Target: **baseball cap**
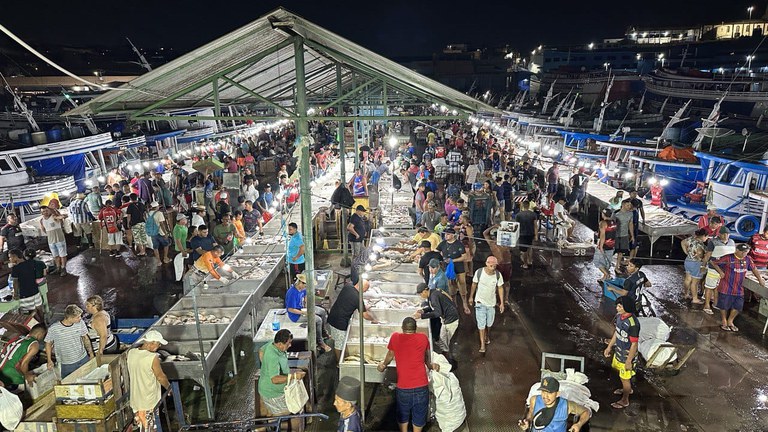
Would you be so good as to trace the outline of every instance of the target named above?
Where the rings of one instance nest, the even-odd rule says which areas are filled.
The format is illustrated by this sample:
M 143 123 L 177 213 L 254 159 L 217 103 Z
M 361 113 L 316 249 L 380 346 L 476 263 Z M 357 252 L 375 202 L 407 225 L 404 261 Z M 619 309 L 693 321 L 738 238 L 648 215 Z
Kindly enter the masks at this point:
M 429 229 L 423 226 L 421 227 L 419 227 L 417 231 L 419 233 L 425 233 L 429 232 Z
M 726 226 L 722 226 L 719 231 L 720 234 L 728 233 L 729 235 L 730 231 Z
M 150 204 L 150 208 L 154 208 L 159 207 L 159 203 L 156 201 L 152 201 Z
M 552 377 L 546 377 L 541 380 L 540 390 L 545 391 L 549 393 L 554 393 L 559 391 L 560 386 L 558 380 Z
M 181 221 L 182 220 L 187 219 L 187 216 L 185 214 L 179 213 L 181 214 L 177 214 L 176 219 L 177 221 Z
M 428 285 L 425 283 L 423 282 L 418 284 L 416 290 L 417 294 L 419 294 L 428 289 Z
M 710 204 L 711 205 L 708 205 L 706 209 L 709 211 L 710 210 L 718 210 L 718 207 L 714 205 Z
M 356 208 L 356 211 L 361 211 L 365 212 L 366 210 L 364 206 L 360 205 L 359 204 Z
M 160 332 L 156 330 L 149 330 L 136 342 L 158 342 L 162 344 L 162 345 L 166 345 L 168 342 L 165 340 Z
M 749 244 L 743 243 L 741 243 L 736 246 L 736 250 L 743 252 L 748 252 L 751 248 Z
M 456 234 L 455 229 L 453 228 L 446 228 L 443 232 L 446 234 Z
M 439 267 L 440 263 L 438 259 L 434 258 L 429 261 L 429 267 L 435 268 Z

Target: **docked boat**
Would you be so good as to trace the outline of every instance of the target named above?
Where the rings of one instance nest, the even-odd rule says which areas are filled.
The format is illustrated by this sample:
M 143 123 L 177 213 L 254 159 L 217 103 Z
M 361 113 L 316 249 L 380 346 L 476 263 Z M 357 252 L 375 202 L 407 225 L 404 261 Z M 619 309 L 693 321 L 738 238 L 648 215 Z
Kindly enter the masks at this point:
M 643 77 L 646 90 L 645 104 L 653 111 L 660 111 L 667 116 L 690 101 L 690 109 L 691 115 L 699 117 L 712 110 L 716 103 L 723 97 L 720 109 L 723 115 L 735 119 L 759 119 L 768 107 L 768 78 L 765 74 L 745 73 L 735 76 L 702 72 L 697 70 L 681 69 L 673 70 L 661 69 Z
M 19 208 L 22 220 L 39 211 L 39 203 L 45 199 L 60 194 L 65 197 L 78 189 L 73 175 L 38 176 L 30 175 L 30 171 L 19 153 L 15 151 L 2 151 L 0 155 L 0 182 L 3 186 L 0 190 L 0 203 L 4 208 L 13 207 Z

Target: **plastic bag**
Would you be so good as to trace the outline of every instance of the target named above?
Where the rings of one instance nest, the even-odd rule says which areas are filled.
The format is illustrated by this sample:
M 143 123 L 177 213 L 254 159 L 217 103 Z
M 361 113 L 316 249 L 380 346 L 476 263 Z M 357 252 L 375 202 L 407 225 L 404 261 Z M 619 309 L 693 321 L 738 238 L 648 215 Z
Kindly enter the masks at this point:
M 304 385 L 303 381 L 292 378 L 293 374 L 289 374 L 288 381 L 284 389 L 284 393 L 287 407 L 292 414 L 297 414 L 303 410 L 309 398 L 307 391 Z
M 446 267 L 445 272 L 446 276 L 448 280 L 455 280 L 457 277 L 454 264 L 453 259 L 449 259 L 449 261 Z
M 18 396 L 14 394 L 2 387 L 0 387 L 0 424 L 6 429 L 11 430 L 15 430 L 22 418 L 24 410 L 21 402 Z
M 431 371 L 430 376 L 432 380 L 432 391 L 435 397 L 435 417 L 442 431 L 455 431 L 460 427 L 466 418 L 466 409 L 459 382 L 455 375 L 450 372 L 439 372 Z

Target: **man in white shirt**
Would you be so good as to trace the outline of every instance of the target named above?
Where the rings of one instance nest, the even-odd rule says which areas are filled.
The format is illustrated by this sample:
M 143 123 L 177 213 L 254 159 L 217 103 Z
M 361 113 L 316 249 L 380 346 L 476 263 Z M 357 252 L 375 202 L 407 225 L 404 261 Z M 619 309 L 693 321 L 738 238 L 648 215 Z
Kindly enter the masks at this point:
M 481 172 L 481 167 L 476 159 L 469 165 L 466 170 L 465 175 L 466 182 L 470 190 L 472 190 L 472 186 L 477 180 Z
M 477 324 L 479 330 L 480 346 L 479 353 L 486 353 L 486 345 L 490 344 L 489 329 L 493 324 L 495 317 L 495 308 L 498 303 L 499 307 L 499 312 L 504 314 L 504 302 L 498 300 L 504 298 L 504 281 L 502 276 L 497 269 L 498 262 L 497 258 L 491 255 L 486 260 L 486 266 L 477 270 L 474 275 L 471 291 L 469 298 L 469 304 L 474 305 Z
M 566 200 L 565 196 L 560 196 L 557 200 L 554 210 L 555 223 L 562 226 L 566 229 L 567 238 L 571 238 L 573 233 L 574 224 L 565 208 L 565 204 Z

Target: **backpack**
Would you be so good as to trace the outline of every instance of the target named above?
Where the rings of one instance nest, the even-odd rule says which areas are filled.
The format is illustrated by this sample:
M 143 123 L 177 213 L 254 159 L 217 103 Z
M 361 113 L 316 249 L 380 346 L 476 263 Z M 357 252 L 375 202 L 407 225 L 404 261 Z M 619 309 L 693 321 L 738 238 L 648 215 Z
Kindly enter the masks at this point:
M 145 230 L 148 237 L 153 237 L 159 234 L 159 226 L 154 216 L 158 212 L 156 211 L 149 213 L 145 224 Z
M 500 272 L 497 270 L 495 270 L 496 282 L 496 288 L 498 285 L 498 283 L 500 279 Z M 482 268 L 478 269 L 477 269 L 474 276 L 475 277 L 479 280 L 480 279 L 480 275 L 479 273 L 484 269 Z

